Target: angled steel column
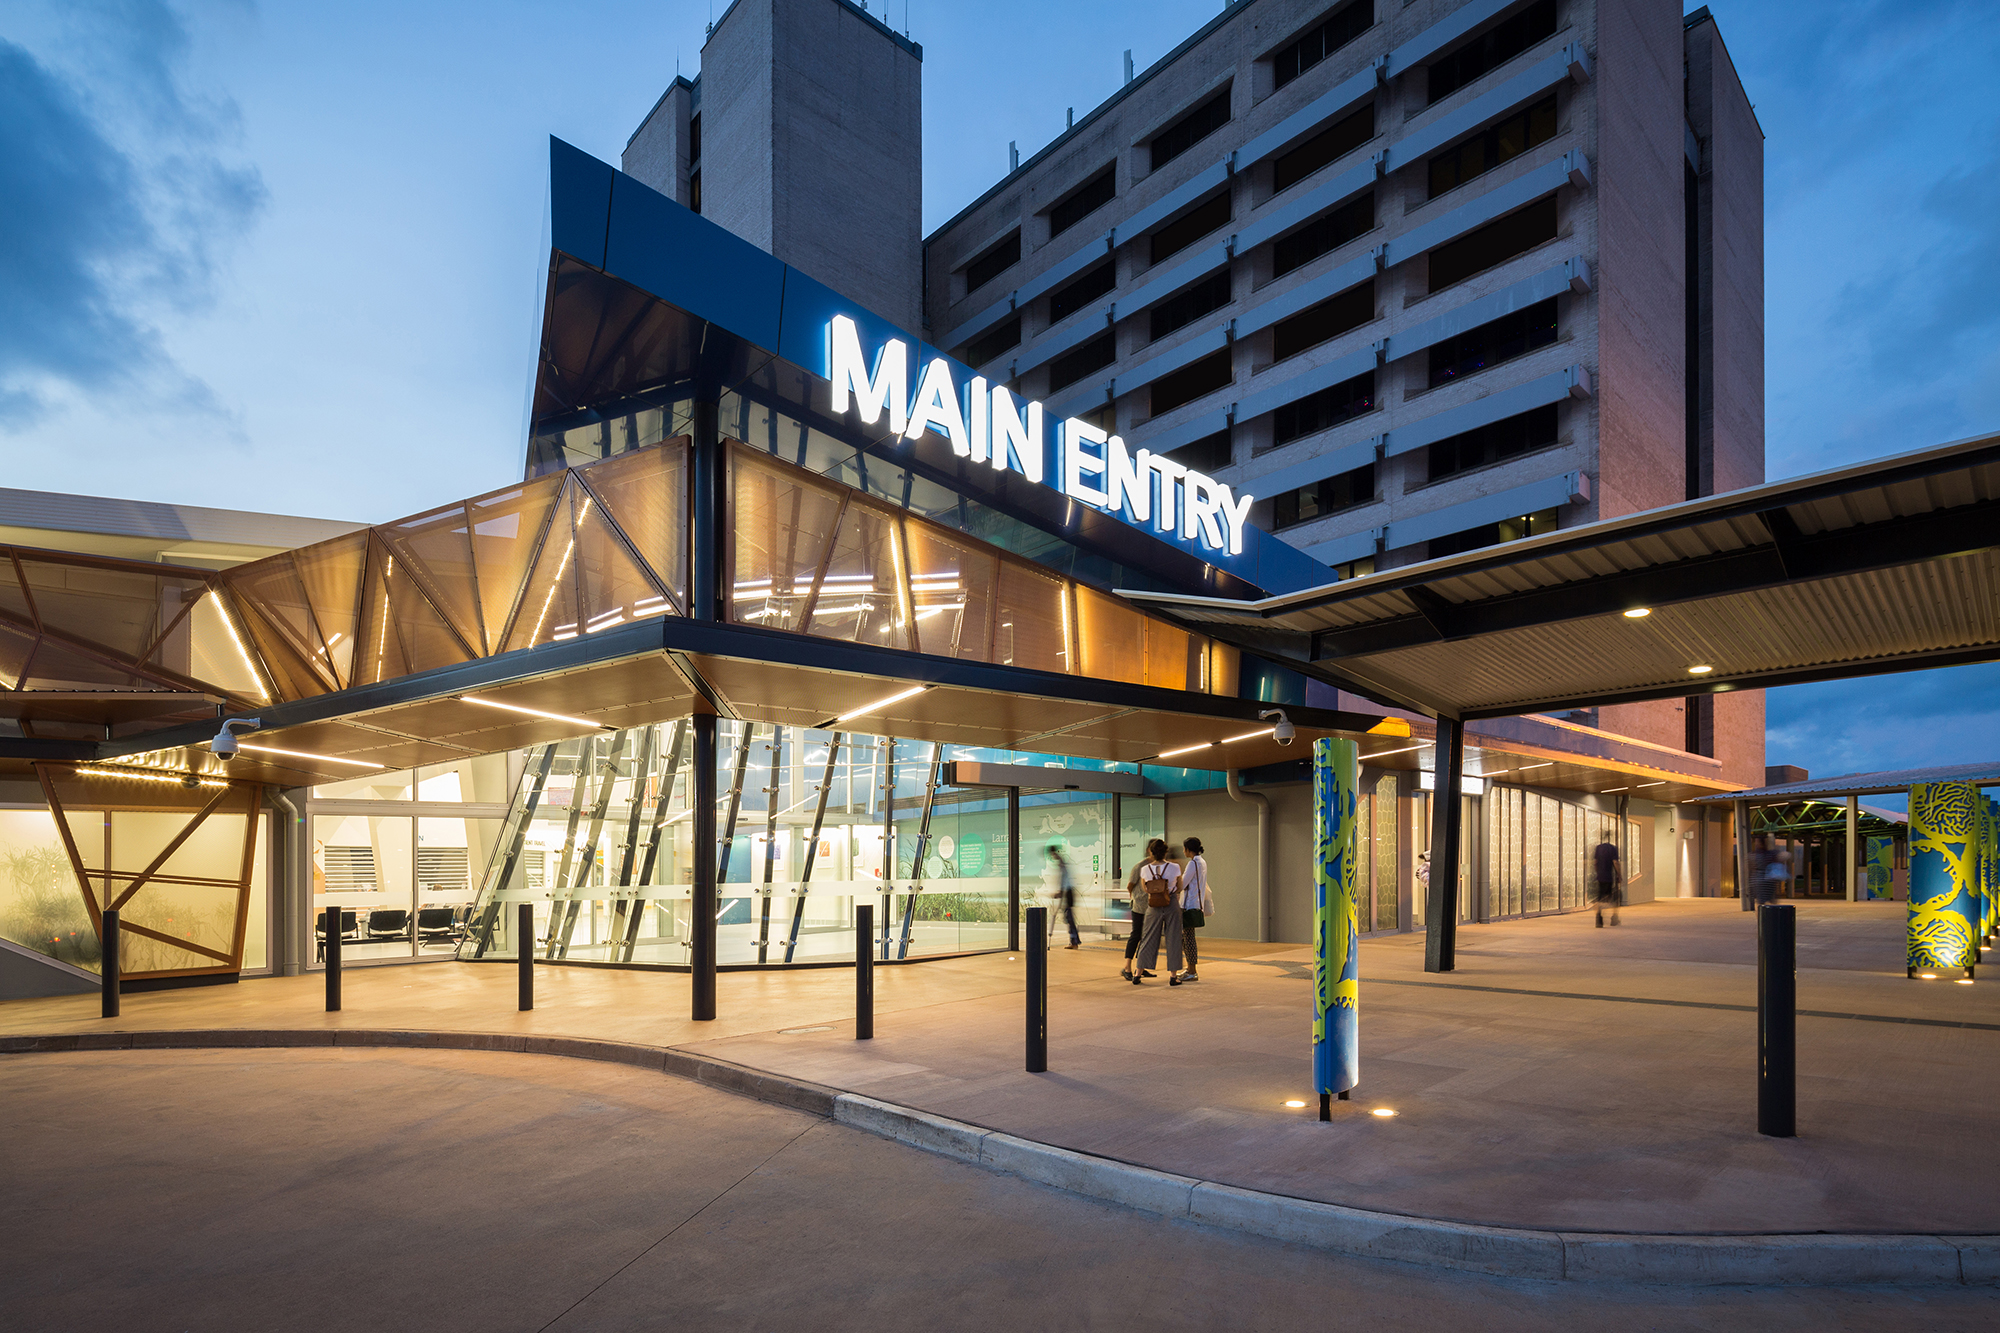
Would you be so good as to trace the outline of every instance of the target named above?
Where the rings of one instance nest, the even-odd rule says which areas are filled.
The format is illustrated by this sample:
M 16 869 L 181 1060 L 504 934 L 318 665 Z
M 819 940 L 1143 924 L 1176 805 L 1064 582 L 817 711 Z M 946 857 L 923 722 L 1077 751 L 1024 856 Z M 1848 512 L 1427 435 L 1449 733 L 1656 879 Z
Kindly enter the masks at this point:
M 766 839 L 757 939 L 757 961 L 760 965 L 768 962 L 771 902 L 777 847 L 779 797 L 782 786 L 779 776 L 783 742 L 783 728 L 774 724 L 769 745 L 768 785 L 763 788 L 767 804 Z
M 638 856 L 639 833 L 643 814 L 645 788 L 657 748 L 658 728 L 648 724 L 642 730 L 641 748 L 634 770 L 630 791 L 627 823 L 618 872 L 612 883 L 625 893 L 613 900 L 606 957 L 608 961 L 620 961 L 638 911 L 639 901 L 633 876 Z
M 602 771 L 596 795 L 592 802 L 585 841 L 577 857 L 574 881 L 570 886 L 571 893 L 563 918 L 559 940 L 552 920 L 545 956 L 551 959 L 566 958 L 583 901 L 589 892 L 604 823 L 617 778 L 619 765 L 625 754 L 630 735 L 630 731 L 620 731 L 609 740 L 604 758 L 596 762 Z M 579 786 L 584 775 L 579 773 Z
M 907 958 L 912 933 L 915 902 L 923 887 L 924 877 L 923 863 L 928 851 L 936 791 L 941 779 L 943 756 L 942 743 L 933 742 L 933 754 L 913 856 L 912 875 L 905 901 L 897 955 L 899 961 Z
M 1425 972 L 1447 972 L 1455 970 L 1455 939 L 1458 920 L 1459 878 L 1458 871 L 1461 824 L 1461 791 L 1463 767 L 1463 721 L 1442 716 L 1437 719 L 1432 810 L 1430 877 L 1427 894 Z
M 825 767 L 819 787 L 812 829 L 803 861 L 802 877 L 795 901 L 785 948 L 784 962 L 792 963 L 802 923 L 819 841 L 843 735 L 837 732 L 832 734 Z
M 697 714 L 693 719 L 692 771 L 690 781 L 690 807 L 692 811 L 692 898 L 690 912 L 691 1017 L 698 1022 L 716 1018 L 716 980 L 718 889 L 716 879 L 717 818 L 716 741 L 717 718 L 710 714 Z
M 483 958 L 491 946 L 502 899 L 516 875 L 524 848 L 526 836 L 550 775 L 557 749 L 555 744 L 540 745 L 540 766 L 532 767 L 534 750 L 530 751 L 530 768 L 524 769 L 523 785 L 508 816 L 512 831 L 502 833 L 506 851 L 489 875 L 481 894 L 485 903 L 479 919 L 473 958 Z
M 685 719 L 676 722 L 672 740 L 661 771 L 661 787 L 655 804 L 653 819 L 645 853 L 637 874 L 636 885 L 643 886 L 653 885 L 661 839 L 668 820 L 674 789 L 685 752 L 689 721 Z M 631 961 L 635 952 L 640 926 L 647 900 L 642 897 L 634 900 L 622 961 Z
M 894 813 L 895 773 L 895 737 L 880 737 L 878 741 L 878 754 L 882 757 L 883 779 L 883 812 L 882 883 L 880 897 L 880 915 L 879 956 L 886 961 L 889 955 L 890 919 L 893 902 L 893 881 L 896 868 Z

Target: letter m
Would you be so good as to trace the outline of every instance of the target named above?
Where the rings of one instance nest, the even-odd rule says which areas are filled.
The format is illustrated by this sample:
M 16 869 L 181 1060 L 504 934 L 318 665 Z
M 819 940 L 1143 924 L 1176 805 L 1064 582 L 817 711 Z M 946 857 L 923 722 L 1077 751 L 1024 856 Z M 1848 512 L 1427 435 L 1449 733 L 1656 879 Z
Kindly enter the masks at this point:
M 900 435 L 906 430 L 908 411 L 908 356 L 906 344 L 899 340 L 888 340 L 879 351 L 872 374 L 866 367 L 855 322 L 846 316 L 835 316 L 829 326 L 829 377 L 832 386 L 831 411 L 837 416 L 848 413 L 851 399 L 858 407 L 863 424 L 876 425 L 887 406 L 890 432 Z

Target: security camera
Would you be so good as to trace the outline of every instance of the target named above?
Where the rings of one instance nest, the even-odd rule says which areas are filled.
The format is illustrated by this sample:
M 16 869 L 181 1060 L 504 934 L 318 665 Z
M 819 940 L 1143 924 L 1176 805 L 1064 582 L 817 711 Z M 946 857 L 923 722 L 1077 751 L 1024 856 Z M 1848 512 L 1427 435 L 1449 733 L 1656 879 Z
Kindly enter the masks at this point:
M 1276 718 L 1272 734 L 1274 740 L 1281 746 L 1288 746 L 1292 744 L 1296 735 L 1295 725 L 1291 723 L 1282 709 L 1263 710 L 1259 714 L 1260 719 Z
M 239 746 L 234 729 L 255 730 L 260 726 L 260 718 L 232 718 L 224 721 L 220 730 L 211 743 L 211 752 L 217 758 L 225 761 L 236 756 Z

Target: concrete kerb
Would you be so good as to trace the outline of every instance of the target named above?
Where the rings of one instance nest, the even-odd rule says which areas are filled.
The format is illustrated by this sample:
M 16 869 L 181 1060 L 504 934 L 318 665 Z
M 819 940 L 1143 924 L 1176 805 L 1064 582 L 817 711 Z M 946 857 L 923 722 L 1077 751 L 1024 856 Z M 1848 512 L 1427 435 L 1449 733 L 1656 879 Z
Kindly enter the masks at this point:
M 498 1051 L 599 1060 L 652 1069 L 811 1114 L 936 1154 L 1076 1194 L 1162 1216 L 1360 1257 L 1536 1280 L 1665 1285 L 2000 1285 L 2000 1236 L 1856 1235 L 1627 1235 L 1481 1226 L 1363 1210 L 1203 1181 L 1048 1145 L 851 1093 L 676 1049 L 612 1041 L 530 1035 L 385 1029 L 223 1030 L 0 1036 L 0 1055 L 173 1048 L 384 1047 Z

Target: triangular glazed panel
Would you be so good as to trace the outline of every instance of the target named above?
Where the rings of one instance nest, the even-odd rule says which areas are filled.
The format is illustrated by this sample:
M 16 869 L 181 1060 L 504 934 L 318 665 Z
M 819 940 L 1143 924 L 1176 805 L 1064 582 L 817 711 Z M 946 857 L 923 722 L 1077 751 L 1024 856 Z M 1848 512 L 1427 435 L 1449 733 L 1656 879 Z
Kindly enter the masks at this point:
M 117 656 L 138 664 L 152 647 L 161 627 L 162 590 L 165 580 L 153 574 L 40 560 L 20 553 L 20 567 L 30 589 L 42 628 L 104 648 Z
M 802 471 L 774 465 L 748 450 L 731 451 L 731 521 L 727 617 L 732 621 L 794 631 L 803 630 L 801 620 L 840 513 L 840 497 L 835 487 L 818 481 Z
M 570 485 L 525 583 L 525 588 L 502 650 L 511 651 L 576 637 L 582 630 L 576 571 L 576 543 L 572 517 L 575 501 L 570 498 L 579 488 Z
M 686 495 L 686 437 L 676 437 L 656 446 L 621 455 L 578 471 L 578 477 L 596 497 L 670 595 L 673 613 L 682 614 L 686 605 L 686 567 L 688 543 Z
M 484 626 L 491 653 L 504 650 L 510 619 L 522 603 L 524 588 L 543 543 L 544 530 L 562 490 L 566 474 L 556 473 L 466 502 Z M 566 513 L 555 526 L 567 529 Z
M 318 669 L 262 611 L 260 606 L 239 597 L 234 601 L 237 618 L 249 635 L 267 673 L 282 698 L 287 700 L 311 697 L 338 689 L 330 670 L 321 663 Z
M 313 618 L 323 639 L 323 658 L 343 687 L 353 684 L 355 653 L 362 622 L 359 607 L 368 536 L 363 530 L 293 551 L 291 557 L 312 607 Z
M 268 624 L 252 630 L 253 636 L 275 632 L 281 635 L 293 655 L 315 662 L 329 682 L 334 680 L 308 597 L 290 553 L 240 566 L 224 575 L 224 580 L 239 611 L 247 617 L 254 613 Z
M 29 595 L 24 588 L 11 550 L 0 551 L 0 580 L 0 622 L 12 622 L 19 628 L 32 627 L 36 622 L 36 612 Z
M 362 652 L 373 655 L 356 667 L 356 683 L 370 683 L 468 661 L 475 656 L 421 589 L 405 563 L 400 568 L 396 555 L 380 540 L 369 542 L 367 576 L 364 582 Z
M 594 633 L 636 620 L 666 614 L 670 608 L 662 584 L 635 558 L 625 539 L 595 495 L 581 484 L 571 487 L 570 504 L 575 550 L 572 561 L 575 571 L 581 633 Z
M 382 526 L 376 530 L 450 621 L 463 639 L 482 654 L 490 650 L 483 617 L 466 507 L 462 503 Z
M 45 635 L 39 642 L 28 661 L 18 688 L 34 690 L 58 690 L 89 691 L 109 689 L 134 689 L 151 690 L 161 688 L 156 682 L 80 651 L 70 649 Z
M 22 675 L 36 641 L 34 634 L 0 623 L 0 688 L 9 690 L 23 688 Z
M 850 502 L 841 520 L 806 632 L 814 635 L 897 649 L 913 648 L 907 611 L 907 591 L 896 547 L 893 517 L 869 505 Z

